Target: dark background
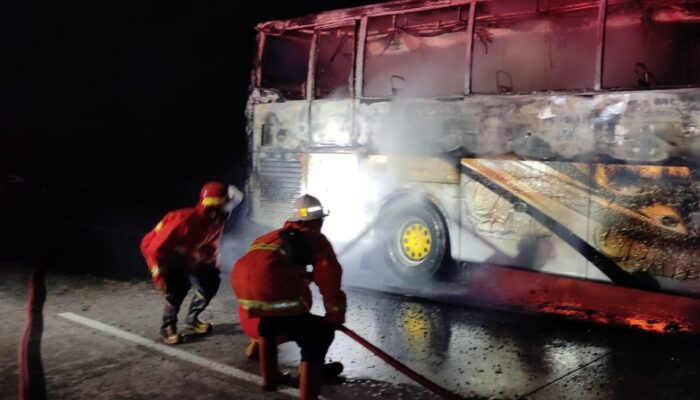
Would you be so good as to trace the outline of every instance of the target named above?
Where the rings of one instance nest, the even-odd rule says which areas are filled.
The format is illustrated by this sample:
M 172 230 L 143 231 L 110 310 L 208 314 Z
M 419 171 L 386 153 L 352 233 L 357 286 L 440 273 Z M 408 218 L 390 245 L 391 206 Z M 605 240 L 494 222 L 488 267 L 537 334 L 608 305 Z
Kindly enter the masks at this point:
M 134 250 L 141 236 L 154 225 L 167 210 L 194 205 L 201 185 L 208 180 L 223 180 L 242 187 L 246 177 L 245 108 L 255 47 L 255 24 L 262 21 L 289 18 L 315 12 L 371 3 L 367 1 L 239 1 L 101 2 L 5 2 L 0 11 L 0 188 L 0 260 L 34 260 L 54 251 L 80 256 L 89 251 L 105 257 L 104 264 L 134 264 L 139 255 Z

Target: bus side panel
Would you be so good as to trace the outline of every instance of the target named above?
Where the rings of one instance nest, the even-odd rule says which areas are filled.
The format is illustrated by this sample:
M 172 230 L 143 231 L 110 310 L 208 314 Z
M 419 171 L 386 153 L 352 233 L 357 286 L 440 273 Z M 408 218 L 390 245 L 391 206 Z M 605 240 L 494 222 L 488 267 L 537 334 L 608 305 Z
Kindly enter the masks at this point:
M 700 217 L 697 212 L 689 214 L 688 210 L 697 207 L 700 192 L 689 167 L 672 166 L 606 164 L 592 164 L 591 175 L 592 194 L 591 199 L 591 221 L 588 241 L 624 270 L 641 278 L 655 280 L 664 290 L 700 293 L 700 248 L 695 224 Z M 593 268 L 589 268 L 589 277 L 596 278 L 600 274 Z
M 688 210 L 697 206 L 698 194 L 689 168 L 668 166 L 474 159 L 464 158 L 463 163 L 465 228 L 479 238 L 494 246 L 494 254 L 487 258 L 474 261 L 524 267 L 549 272 L 586 277 L 599 280 L 609 280 L 602 271 L 610 267 L 605 260 L 612 261 L 613 267 L 636 277 L 638 283 L 670 291 L 700 293 L 700 252 L 692 216 L 688 218 Z M 469 258 L 469 243 L 464 243 L 465 257 Z
M 331 100 L 316 100 L 311 103 L 311 142 L 314 147 L 348 147 L 353 145 L 353 122 L 354 100 L 346 99 L 335 99 Z
M 588 165 L 580 163 L 549 163 L 528 161 L 473 159 L 462 159 L 462 216 L 464 227 L 463 241 L 460 246 L 465 260 L 484 263 L 521 267 L 546 272 L 582 277 L 586 276 L 586 260 L 577 249 L 568 244 L 552 231 L 553 227 L 546 218 L 534 219 L 531 214 L 533 207 L 575 235 L 585 239 L 588 231 L 589 189 L 586 183 L 588 176 Z
M 252 170 L 249 182 L 249 191 L 251 198 L 250 218 L 254 222 L 269 226 L 279 226 L 292 214 L 294 199 L 300 195 L 305 184 L 308 159 L 306 154 L 309 144 L 308 136 L 309 102 L 283 102 L 281 103 L 259 104 L 254 106 L 252 146 L 253 150 Z

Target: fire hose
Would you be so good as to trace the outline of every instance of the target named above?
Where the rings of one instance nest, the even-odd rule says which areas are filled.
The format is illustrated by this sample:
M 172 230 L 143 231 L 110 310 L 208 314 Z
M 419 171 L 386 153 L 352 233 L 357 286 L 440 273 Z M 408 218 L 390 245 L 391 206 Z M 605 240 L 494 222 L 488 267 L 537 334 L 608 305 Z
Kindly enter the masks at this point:
M 444 399 L 453 400 L 462 400 L 462 397 L 438 385 L 424 376 L 419 374 L 407 366 L 366 340 L 350 329 L 343 325 L 341 325 L 338 329 L 383 360 L 403 374 L 432 392 Z
M 34 269 L 29 280 L 29 290 L 23 334 L 18 353 L 19 365 L 18 392 L 20 400 L 44 400 L 46 396 L 45 381 L 41 355 L 41 342 L 43 330 L 43 308 L 46 298 L 45 273 L 51 262 L 56 255 L 52 254 Z

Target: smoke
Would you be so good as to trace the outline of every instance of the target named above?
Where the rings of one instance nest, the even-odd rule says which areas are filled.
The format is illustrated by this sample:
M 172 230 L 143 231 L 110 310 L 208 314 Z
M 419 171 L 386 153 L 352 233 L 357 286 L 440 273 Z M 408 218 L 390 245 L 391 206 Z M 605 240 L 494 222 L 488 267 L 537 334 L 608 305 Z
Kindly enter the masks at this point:
M 228 276 L 230 273 L 235 262 L 245 254 L 250 245 L 256 238 L 270 230 L 271 228 L 252 222 L 249 217 L 249 209 L 251 206 L 251 202 L 249 198 L 245 198 L 239 207 L 234 210 L 232 217 L 227 223 L 220 245 L 222 277 L 222 282 L 229 282 Z

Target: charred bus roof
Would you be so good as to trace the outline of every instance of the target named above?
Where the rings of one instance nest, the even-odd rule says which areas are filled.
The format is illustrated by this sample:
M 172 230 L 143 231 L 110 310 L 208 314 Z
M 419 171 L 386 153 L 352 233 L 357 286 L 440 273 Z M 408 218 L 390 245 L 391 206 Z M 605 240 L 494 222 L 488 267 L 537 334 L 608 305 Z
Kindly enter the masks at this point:
M 285 20 L 276 20 L 263 22 L 256 25 L 255 29 L 261 32 L 274 35 L 289 30 L 317 27 L 325 27 L 346 24 L 359 19 L 365 15 L 377 16 L 407 12 L 421 11 L 477 3 L 496 2 L 500 0 L 397 0 L 392 1 L 316 13 Z M 640 0 L 645 5 L 652 6 L 656 8 L 672 6 L 677 7 L 684 5 L 688 7 L 677 9 L 671 13 L 666 13 L 658 18 L 664 22 L 698 22 L 700 18 L 700 0 Z M 596 0 L 584 0 L 578 1 L 572 0 L 563 3 L 558 9 L 562 11 L 578 11 L 589 8 L 596 8 L 600 6 L 600 2 Z M 619 0 L 607 0 L 607 7 L 614 6 L 625 1 Z M 513 14 L 508 17 L 515 17 Z
M 406 11 L 414 11 L 427 10 L 451 6 L 466 5 L 470 4 L 471 0 L 399 0 L 394 1 L 355 7 L 317 13 L 291 19 L 264 22 L 257 25 L 256 30 L 269 34 L 278 34 L 291 29 L 301 29 L 306 27 L 329 26 L 338 25 L 359 19 L 364 15 L 378 15 L 398 13 Z

